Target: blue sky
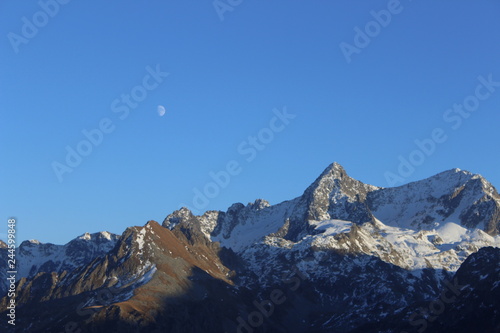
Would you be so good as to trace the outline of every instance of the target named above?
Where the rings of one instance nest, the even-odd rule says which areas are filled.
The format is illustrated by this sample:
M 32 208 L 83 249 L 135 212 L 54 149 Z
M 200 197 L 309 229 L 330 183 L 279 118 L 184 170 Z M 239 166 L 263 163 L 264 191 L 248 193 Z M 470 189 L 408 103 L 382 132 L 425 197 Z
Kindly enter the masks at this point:
M 212 1 L 73 1 L 55 6 L 53 0 L 32 1 L 5 1 L 0 4 L 0 131 L 2 162 L 0 169 L 0 211 L 6 227 L 0 227 L 0 238 L 5 238 L 8 217 L 17 217 L 17 240 L 31 239 L 62 244 L 85 232 L 109 231 L 121 234 L 127 226 L 140 225 L 151 219 L 162 221 L 169 213 L 185 204 L 200 211 L 226 208 L 234 202 L 246 203 L 262 197 L 273 204 L 301 195 L 305 188 L 334 160 L 343 165 L 352 177 L 374 185 L 389 187 L 388 172 L 397 177 L 397 184 L 418 180 L 455 167 L 481 174 L 500 188 L 498 137 L 500 94 L 500 1 L 393 1 L 231 1 L 218 1 L 219 14 Z M 88 153 L 74 169 L 66 164 L 67 147 L 78 148 Z M 93 138 L 101 143 L 89 146 L 82 131 L 92 132 L 104 121 L 109 132 Z M 57 177 L 53 164 L 57 162 L 73 170 Z M 193 202 L 196 189 L 210 194 L 204 201 Z M 413 168 L 399 173 L 400 156 Z M 453 105 L 465 103 L 471 111 L 453 111 Z M 159 117 L 156 106 L 165 105 L 166 115 Z M 291 116 L 283 121 L 275 115 L 286 112 Z M 211 172 L 220 176 L 219 185 L 212 181 Z M 228 168 L 233 172 L 224 178 L 219 172 Z M 428 143 L 420 149 L 414 140 Z M 134 96 L 128 105 L 123 98 Z M 149 73 L 157 71 L 158 81 Z

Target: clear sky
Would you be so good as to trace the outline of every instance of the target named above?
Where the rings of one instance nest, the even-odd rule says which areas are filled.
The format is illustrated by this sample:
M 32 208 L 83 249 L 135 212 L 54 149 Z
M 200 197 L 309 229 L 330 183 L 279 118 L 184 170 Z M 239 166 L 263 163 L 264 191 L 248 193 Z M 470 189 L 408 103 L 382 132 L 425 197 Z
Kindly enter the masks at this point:
M 127 226 L 142 225 L 151 218 L 160 222 L 170 213 L 184 204 L 200 212 L 211 209 L 226 210 L 233 202 L 247 203 L 261 197 L 273 204 L 299 196 L 332 161 L 340 162 L 351 176 L 372 185 L 391 186 L 422 179 L 455 167 L 481 174 L 500 189 L 498 138 L 500 103 L 500 1 L 493 0 L 477 1 L 308 1 L 286 0 L 269 1 L 231 0 L 211 1 L 93 1 L 43 0 L 39 1 L 3 1 L 0 5 L 0 137 L 1 143 L 0 192 L 0 238 L 5 238 L 8 217 L 17 217 L 17 240 L 31 239 L 62 244 L 85 232 L 108 231 L 121 234 Z M 165 106 L 165 116 L 158 115 L 158 105 Z M 218 174 L 218 184 L 211 179 Z

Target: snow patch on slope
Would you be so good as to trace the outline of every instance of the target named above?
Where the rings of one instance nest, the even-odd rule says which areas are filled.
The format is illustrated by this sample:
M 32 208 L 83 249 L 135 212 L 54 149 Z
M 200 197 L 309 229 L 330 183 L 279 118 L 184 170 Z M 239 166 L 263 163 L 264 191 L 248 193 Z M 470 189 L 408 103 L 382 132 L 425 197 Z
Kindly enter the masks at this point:
M 340 220 L 326 220 L 324 221 L 309 221 L 309 225 L 315 226 L 315 230 L 321 232 L 323 236 L 332 236 L 336 234 L 349 232 L 351 230 L 352 222 Z
M 469 231 L 465 228 L 455 223 L 449 222 L 437 229 L 437 232 L 441 238 L 445 243 L 457 243 L 464 240 Z

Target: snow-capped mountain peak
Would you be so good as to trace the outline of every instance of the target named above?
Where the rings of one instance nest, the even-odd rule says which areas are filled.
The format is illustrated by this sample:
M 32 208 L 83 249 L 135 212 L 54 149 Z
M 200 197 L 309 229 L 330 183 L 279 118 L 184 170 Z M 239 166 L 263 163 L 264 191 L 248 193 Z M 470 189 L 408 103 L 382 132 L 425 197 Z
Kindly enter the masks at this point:
M 233 204 L 226 212 L 216 211 L 209 211 L 201 216 L 196 216 L 185 207 L 167 216 L 163 225 L 171 229 L 180 224 L 200 229 L 207 239 L 220 242 L 222 246 L 241 250 L 268 236 L 278 236 L 288 241 L 297 242 L 306 236 L 317 233 L 311 221 L 344 220 L 362 225 L 367 222 L 380 221 L 388 226 L 416 230 L 431 230 L 451 221 L 466 228 L 479 228 L 490 234 L 495 235 L 498 228 L 500 216 L 500 200 L 495 188 L 482 177 L 459 169 L 452 169 L 423 180 L 392 188 L 384 188 L 365 184 L 350 177 L 339 163 L 331 163 L 300 197 L 271 206 L 267 201 L 260 199 L 246 205 L 239 203 Z
M 23 241 L 18 248 L 17 259 L 17 279 L 33 277 L 37 272 L 42 271 L 54 272 L 71 271 L 109 252 L 115 245 L 120 236 L 107 232 L 100 232 L 96 233 L 86 233 L 76 238 L 64 245 L 57 245 L 49 243 L 43 243 L 36 240 L 31 240 Z M 3 280 L 0 286 L 0 292 L 2 292 L 6 286 Z

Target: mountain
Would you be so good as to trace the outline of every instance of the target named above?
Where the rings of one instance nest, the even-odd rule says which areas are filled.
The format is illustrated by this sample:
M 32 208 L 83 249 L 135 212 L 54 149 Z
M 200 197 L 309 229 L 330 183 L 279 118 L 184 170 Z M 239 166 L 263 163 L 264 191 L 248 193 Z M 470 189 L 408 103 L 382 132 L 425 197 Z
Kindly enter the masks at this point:
M 454 276 L 454 285 L 458 285 L 456 297 L 450 293 L 450 304 L 443 309 L 443 311 L 430 326 L 431 332 L 441 332 L 445 331 L 462 332 L 480 331 L 483 332 L 500 332 L 500 323 L 498 319 L 500 312 L 500 251 L 498 248 L 486 247 L 469 256 Z M 462 316 L 455 316 L 458 312 Z
M 271 245 L 275 244 L 279 247 L 312 247 L 319 250 L 335 250 L 375 255 L 383 260 L 407 269 L 418 269 L 431 268 L 455 271 L 468 255 L 485 246 L 500 246 L 498 234 L 500 222 L 500 197 L 492 185 L 480 176 L 456 169 L 444 172 L 428 179 L 395 188 L 382 188 L 364 184 L 349 177 L 340 164 L 334 163 L 328 167 L 300 197 L 272 206 L 260 199 L 246 206 L 240 203 L 232 205 L 227 212 L 210 211 L 197 217 L 184 208 L 171 214 L 164 220 L 163 225 L 168 228 L 196 225 L 207 239 L 214 241 L 243 255 L 247 251 L 251 252 L 262 242 Z
M 105 255 L 115 246 L 118 236 L 107 232 L 101 232 L 92 234 L 86 233 L 81 236 L 76 238 L 65 245 L 43 244 L 35 240 L 25 241 L 17 248 L 16 259 L 17 278 L 33 278 L 38 272 L 56 272 L 71 271 L 78 267 L 87 264 L 96 258 Z M 6 271 L 8 271 L 6 259 L 0 262 L 0 294 L 4 294 L 7 289 Z M 0 246 L 0 254 L 2 258 L 7 258 L 7 248 Z
M 339 164 L 333 163 L 297 198 L 274 205 L 260 199 L 246 205 L 235 203 L 225 211 L 208 211 L 198 217 L 185 207 L 169 214 L 161 224 L 151 220 L 143 227 L 130 227 L 120 236 L 103 233 L 82 236 L 63 246 L 27 241 L 18 248 L 19 276 L 16 285 L 18 322 L 15 330 L 35 332 L 78 330 L 86 332 L 371 332 L 375 326 L 381 332 L 413 332 L 426 321 L 430 332 L 482 327 L 493 332 L 500 323 L 497 299 L 500 276 L 499 246 L 500 196 L 493 186 L 482 177 L 459 169 L 449 170 L 424 180 L 393 188 L 383 188 L 365 184 L 350 177 Z M 452 282 L 463 288 L 432 322 L 415 314 L 418 308 L 435 304 Z M 4 296 L 0 301 L 0 311 L 5 311 L 9 300 Z
M 376 323 L 371 323 L 360 327 L 351 333 L 386 332 L 426 332 L 430 333 L 451 332 L 463 333 L 480 332 L 496 333 L 500 332 L 500 322 L 499 318 L 500 306 L 500 248 L 486 247 L 469 256 L 452 278 L 446 281 L 437 297 L 413 304 L 398 313 Z

